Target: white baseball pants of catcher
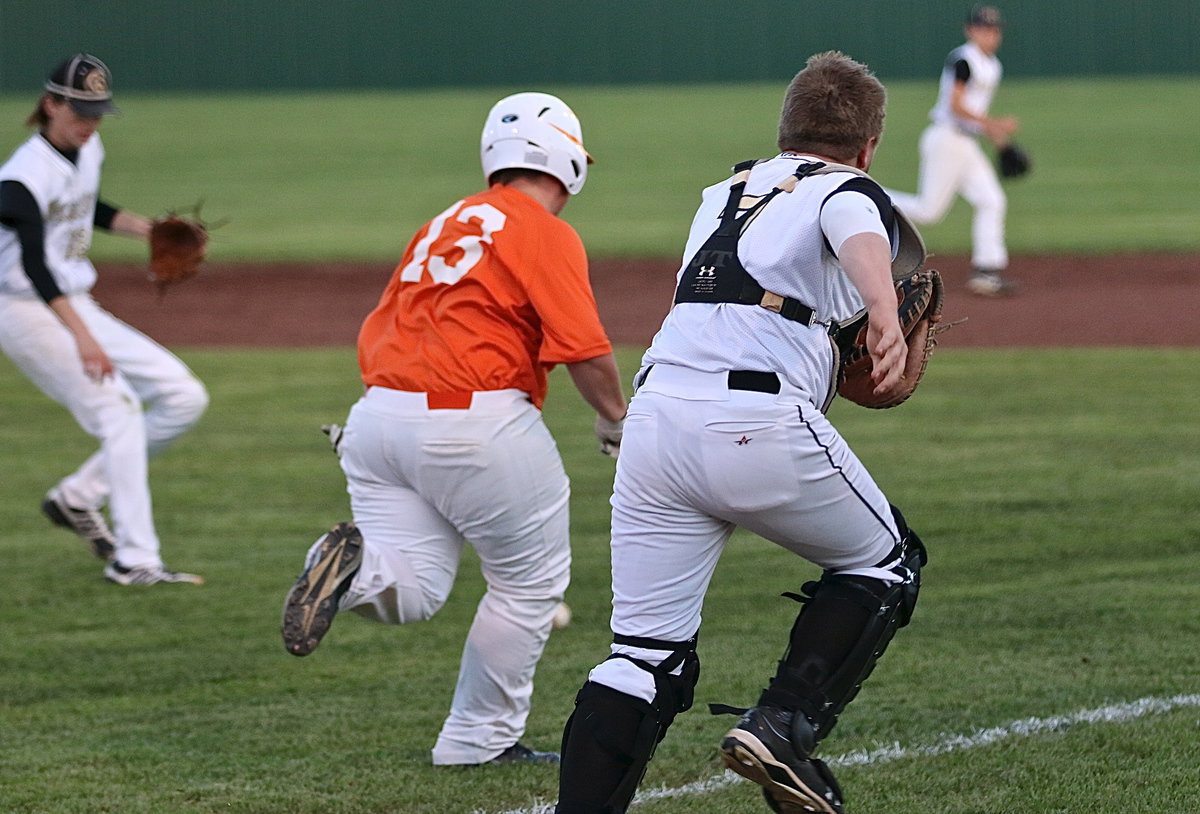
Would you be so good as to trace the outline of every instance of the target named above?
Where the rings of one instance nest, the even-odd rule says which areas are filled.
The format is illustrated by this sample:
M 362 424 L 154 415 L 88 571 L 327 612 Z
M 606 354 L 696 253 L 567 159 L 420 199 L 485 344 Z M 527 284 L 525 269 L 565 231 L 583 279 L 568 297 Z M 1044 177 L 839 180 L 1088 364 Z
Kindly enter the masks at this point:
M 725 373 L 708 373 L 667 365 L 656 365 L 631 402 L 625 424 L 612 504 L 613 631 L 622 635 L 685 642 L 699 631 L 703 601 L 721 553 L 735 527 L 742 527 L 824 568 L 897 582 L 897 576 L 877 566 L 900 539 L 889 502 L 835 428 L 805 395 L 785 388 L 779 395 L 728 389 Z M 653 676 L 625 659 L 609 659 L 591 670 L 589 679 L 650 702 L 656 693 Z M 658 663 L 670 653 L 613 644 L 613 651 Z M 779 592 L 781 574 L 764 578 L 764 599 Z
M 1007 267 L 1009 260 L 1005 242 L 1006 197 L 995 170 L 980 145 L 977 137 L 966 133 L 949 124 L 931 124 L 923 133 L 919 142 L 920 164 L 918 190 L 915 195 L 887 190 L 895 205 L 917 224 L 932 224 L 941 221 L 948 211 L 956 194 L 960 194 L 973 207 L 972 234 L 972 266 L 984 270 L 999 270 Z
M 451 709 L 431 753 L 435 765 L 476 764 L 491 760 L 524 735 L 536 667 L 548 639 L 552 617 L 569 582 L 569 484 L 555 443 L 529 396 L 518 390 L 476 392 L 468 409 L 430 409 L 425 395 L 372 386 L 351 410 L 339 448 L 354 517 L 364 539 L 363 564 L 339 606 L 378 621 L 400 625 L 429 619 L 442 607 L 452 589 L 464 541 L 476 550 L 487 585 L 466 639 Z
M 64 500 L 71 507 L 98 509 L 107 504 L 111 513 L 117 561 L 128 568 L 161 566 L 160 543 L 154 526 L 147 462 L 195 424 L 208 405 L 208 395 L 203 385 L 180 359 L 148 337 L 105 311 L 86 293 L 69 295 L 70 302 L 113 363 L 115 374 L 98 383 L 86 377 L 74 338 L 44 301 L 33 297 L 0 296 L 0 348 L 40 390 L 67 409 L 86 432 L 100 441 L 100 449 L 57 485 Z

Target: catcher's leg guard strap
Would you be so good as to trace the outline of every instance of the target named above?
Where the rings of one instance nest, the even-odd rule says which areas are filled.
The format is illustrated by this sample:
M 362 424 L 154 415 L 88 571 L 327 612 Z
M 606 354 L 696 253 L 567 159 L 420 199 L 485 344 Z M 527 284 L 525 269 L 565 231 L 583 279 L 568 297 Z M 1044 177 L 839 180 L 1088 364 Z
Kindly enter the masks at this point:
M 926 557 L 922 542 L 904 525 L 899 563 L 893 568 L 902 581 L 889 583 L 876 579 L 827 572 L 820 581 L 804 585 L 805 596 L 795 597 L 804 604 L 792 629 L 789 647 L 769 688 L 760 696 L 759 705 L 774 706 L 802 712 L 812 730 L 811 737 L 796 737 L 806 733 L 792 733 L 796 745 L 810 750 L 829 733 L 843 709 L 853 699 L 890 642 L 896 630 L 908 623 L 914 610 L 919 589 L 919 574 Z
M 560 786 L 557 814 L 621 814 L 627 810 L 657 746 L 678 713 L 690 707 L 699 671 L 699 661 L 694 650 L 695 638 L 684 644 L 617 636 L 616 643 L 651 649 L 673 649 L 672 655 L 658 665 L 619 654 L 609 657 L 627 659 L 654 677 L 657 693 L 651 703 L 593 681 L 586 683 L 577 696 L 575 709 L 565 727 L 561 751 Z M 678 676 L 670 671 L 682 666 Z

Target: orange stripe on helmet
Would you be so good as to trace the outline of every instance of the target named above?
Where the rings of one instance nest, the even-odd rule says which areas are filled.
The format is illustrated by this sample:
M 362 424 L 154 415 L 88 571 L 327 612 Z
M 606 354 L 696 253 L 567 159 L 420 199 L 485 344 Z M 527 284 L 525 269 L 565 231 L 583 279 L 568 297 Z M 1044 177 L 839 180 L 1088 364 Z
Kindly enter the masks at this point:
M 583 146 L 581 140 L 573 134 L 566 130 L 551 122 L 546 123 L 560 133 L 573 143 L 580 147 L 584 153 L 588 164 L 594 163 L 594 159 Z

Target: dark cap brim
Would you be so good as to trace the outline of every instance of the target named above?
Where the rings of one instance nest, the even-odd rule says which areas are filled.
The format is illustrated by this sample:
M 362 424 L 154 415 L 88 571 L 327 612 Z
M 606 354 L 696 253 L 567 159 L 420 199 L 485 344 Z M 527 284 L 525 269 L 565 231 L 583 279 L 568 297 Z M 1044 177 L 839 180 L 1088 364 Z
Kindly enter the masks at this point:
M 76 114 L 85 117 L 98 117 L 108 114 L 117 114 L 121 111 L 113 104 L 111 100 L 89 101 L 71 99 L 67 99 L 68 102 Z

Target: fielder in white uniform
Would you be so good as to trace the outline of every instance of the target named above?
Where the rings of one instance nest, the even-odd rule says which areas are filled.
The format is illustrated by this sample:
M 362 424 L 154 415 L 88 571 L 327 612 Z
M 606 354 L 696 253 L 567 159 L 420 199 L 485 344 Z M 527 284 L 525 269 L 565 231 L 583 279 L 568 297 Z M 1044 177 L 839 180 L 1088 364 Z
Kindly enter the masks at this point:
M 878 393 L 889 392 L 899 381 L 907 351 L 898 324 L 891 266 L 899 230 L 891 203 L 876 182 L 853 171 L 868 169 L 882 130 L 886 92 L 866 67 L 834 51 L 812 57 L 790 84 L 780 121 L 778 157 L 735 166 L 735 176 L 706 189 L 690 231 L 672 309 L 643 359 L 628 412 L 612 501 L 613 644 L 610 657 L 591 670 L 565 730 L 558 814 L 609 814 L 626 810 L 653 751 L 677 713 L 689 708 L 700 669 L 696 648 L 704 596 L 730 534 L 740 525 L 825 570 L 822 580 L 804 586 L 804 603 L 779 670 L 760 700 L 726 737 L 720 749 L 730 767 L 763 786 L 774 811 L 842 812 L 840 791 L 827 767 L 811 755 L 914 606 L 923 547 L 823 413 L 834 392 L 836 357 L 828 330 L 866 309 Z M 766 580 L 763 601 L 779 593 L 779 587 Z
M 120 585 L 203 581 L 196 575 L 165 569 L 152 513 L 146 462 L 195 424 L 208 404 L 205 387 L 177 357 L 97 305 L 89 293 L 98 275 L 87 254 L 95 227 L 146 240 L 152 223 L 141 215 L 118 209 L 100 199 L 99 190 L 104 149 L 97 131 L 103 115 L 117 111 L 111 100 L 111 74 L 99 58 L 77 53 L 53 70 L 29 123 L 39 130 L 0 167 L 0 348 L 36 386 L 70 412 L 82 428 L 100 441 L 100 449 L 49 491 L 41 507 L 50 520 L 80 535 L 105 562 L 104 577 Z M 107 504 L 112 516 L 111 529 L 101 510 Z
M 972 227 L 972 272 L 967 288 L 980 296 L 998 296 L 1012 293 L 1016 286 L 1001 275 L 1009 261 L 1005 240 L 1006 197 L 991 161 L 978 143 L 981 135 L 1001 149 L 1019 126 L 1015 117 L 991 117 L 988 112 L 1002 75 L 1002 66 L 996 54 L 1002 39 L 1002 21 L 999 11 L 993 6 L 974 6 L 964 29 L 967 42 L 949 52 L 940 79 L 938 99 L 930 114 L 931 122 L 920 138 L 920 165 L 917 195 L 888 191 L 895 204 L 917 224 L 938 223 L 948 211 L 957 193 L 974 208 Z

